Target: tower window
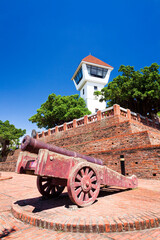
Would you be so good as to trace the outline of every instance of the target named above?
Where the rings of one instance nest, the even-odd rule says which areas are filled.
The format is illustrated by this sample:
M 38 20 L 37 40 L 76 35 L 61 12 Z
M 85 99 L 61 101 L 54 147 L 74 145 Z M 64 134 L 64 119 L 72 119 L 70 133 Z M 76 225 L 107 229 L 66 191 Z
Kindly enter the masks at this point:
M 89 65 L 87 65 L 87 68 L 89 75 L 101 78 L 105 78 L 106 75 L 108 70 L 103 68 L 93 66 Z
M 78 85 L 82 78 L 83 77 L 82 68 L 80 68 L 80 69 L 77 73 L 74 79 L 77 85 Z
M 97 113 L 99 109 L 97 108 L 95 108 L 95 113 Z
M 85 92 L 85 91 L 83 88 L 83 96 Z
M 94 86 L 94 90 L 97 90 L 97 86 Z

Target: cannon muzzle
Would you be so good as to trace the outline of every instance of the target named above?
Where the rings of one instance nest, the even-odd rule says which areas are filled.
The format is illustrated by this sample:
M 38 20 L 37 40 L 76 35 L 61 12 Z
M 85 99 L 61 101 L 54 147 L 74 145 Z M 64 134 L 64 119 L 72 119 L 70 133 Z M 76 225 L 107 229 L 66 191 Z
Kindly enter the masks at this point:
M 87 160 L 89 162 L 91 162 L 99 165 L 103 165 L 103 164 L 102 160 L 90 157 L 90 156 L 83 155 L 79 153 L 65 149 L 65 148 L 58 147 L 54 145 L 45 143 L 39 140 L 32 138 L 28 135 L 24 137 L 21 144 L 21 150 L 23 151 L 27 151 L 31 153 L 35 153 L 38 154 L 40 148 L 41 149 L 48 149 L 50 151 L 58 153 L 64 155 L 74 157 L 78 157 Z

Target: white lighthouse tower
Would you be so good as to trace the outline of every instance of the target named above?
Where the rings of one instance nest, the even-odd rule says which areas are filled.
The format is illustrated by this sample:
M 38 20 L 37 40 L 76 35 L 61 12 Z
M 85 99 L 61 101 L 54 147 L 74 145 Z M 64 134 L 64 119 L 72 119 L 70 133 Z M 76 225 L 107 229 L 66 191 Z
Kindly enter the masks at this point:
M 113 69 L 113 67 L 95 57 L 91 55 L 90 55 L 82 59 L 82 60 L 74 74 L 72 78 L 72 80 L 73 80 L 77 90 L 80 91 L 80 97 L 81 97 L 85 100 L 87 108 L 93 113 L 97 112 L 98 110 L 102 110 L 106 108 L 106 103 L 104 102 L 99 102 L 99 97 L 95 96 L 94 97 L 94 92 L 97 91 L 101 91 L 101 90 L 108 82 L 110 75 L 110 74 Z

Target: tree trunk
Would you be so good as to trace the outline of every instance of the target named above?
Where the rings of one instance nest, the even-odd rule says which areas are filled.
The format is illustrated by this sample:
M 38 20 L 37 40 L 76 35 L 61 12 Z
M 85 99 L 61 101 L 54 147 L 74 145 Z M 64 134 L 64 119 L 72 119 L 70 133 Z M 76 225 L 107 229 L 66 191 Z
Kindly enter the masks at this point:
M 6 152 L 7 146 L 9 143 L 9 141 L 8 140 L 4 140 L 2 143 L 2 154 L 1 152 L 2 157 L 6 156 Z

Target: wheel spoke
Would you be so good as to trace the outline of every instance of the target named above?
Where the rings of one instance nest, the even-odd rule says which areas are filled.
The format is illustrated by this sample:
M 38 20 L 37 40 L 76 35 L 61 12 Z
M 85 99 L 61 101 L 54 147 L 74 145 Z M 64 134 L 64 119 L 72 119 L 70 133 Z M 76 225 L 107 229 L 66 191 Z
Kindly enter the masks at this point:
M 64 187 L 62 186 L 59 185 L 55 186 L 55 191 L 56 189 L 58 190 L 54 192 L 59 193 L 62 191 L 63 191 Z
M 98 188 L 97 187 L 97 184 L 93 184 L 90 186 L 94 189 Z
M 83 190 L 80 194 L 79 198 L 82 202 L 84 198 L 84 193 Z
M 45 183 L 46 184 L 42 185 L 43 190 L 45 190 L 46 186 L 47 188 L 49 184 L 47 183 L 49 182 Z
M 89 192 L 89 193 L 92 198 L 94 194 L 94 193 L 91 189 Z
M 75 182 L 74 185 L 74 187 L 78 187 L 81 186 L 81 182 Z
M 84 200 L 87 201 L 89 200 L 89 194 L 87 193 L 86 192 Z
M 91 170 L 88 175 L 90 178 L 91 178 L 94 173 L 93 170 Z
M 46 190 L 47 194 L 49 194 L 52 187 L 52 185 L 49 185 L 47 189 Z
M 92 182 L 93 182 L 97 180 L 96 176 L 94 176 L 90 179 L 91 181 Z
M 85 175 L 88 175 L 89 169 L 87 166 L 85 170 Z
M 51 190 L 51 193 L 52 195 L 56 193 L 56 188 L 55 190 L 56 186 L 53 186 Z
M 45 182 L 49 180 L 43 178 L 42 177 L 41 182 Z
M 76 195 L 78 195 L 82 190 L 82 188 L 80 187 L 75 191 Z
M 77 173 L 76 179 L 80 181 L 81 181 L 82 177 L 78 174 Z
M 56 188 L 58 193 L 61 189 L 61 186 L 57 186 L 59 185 L 55 186 L 55 190 Z
M 84 175 L 84 169 L 82 168 L 80 171 L 81 173 L 82 178 Z

